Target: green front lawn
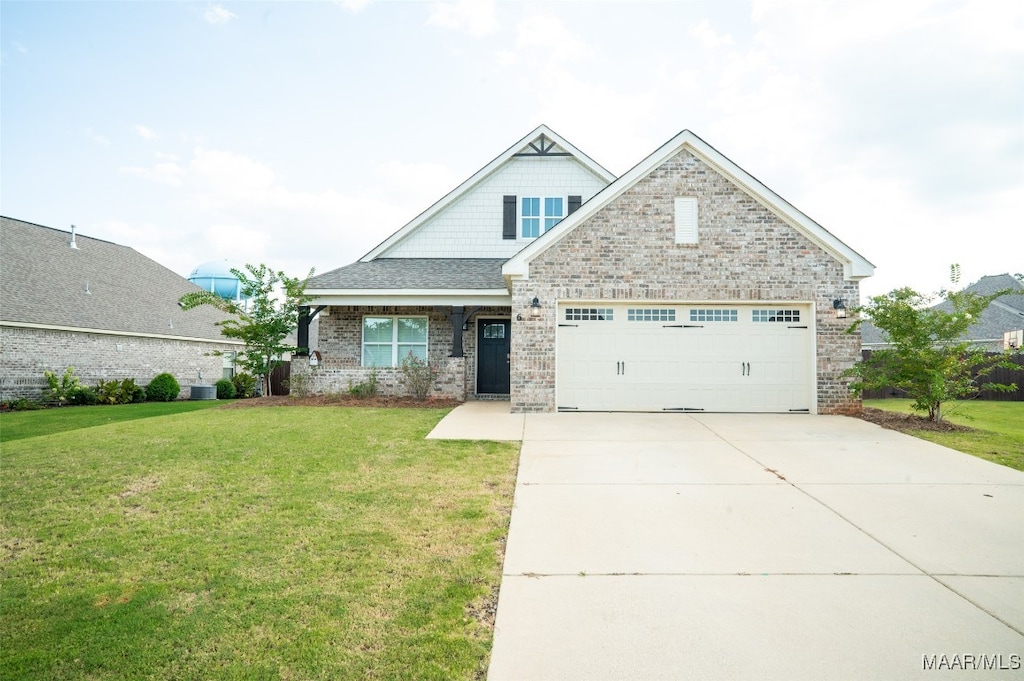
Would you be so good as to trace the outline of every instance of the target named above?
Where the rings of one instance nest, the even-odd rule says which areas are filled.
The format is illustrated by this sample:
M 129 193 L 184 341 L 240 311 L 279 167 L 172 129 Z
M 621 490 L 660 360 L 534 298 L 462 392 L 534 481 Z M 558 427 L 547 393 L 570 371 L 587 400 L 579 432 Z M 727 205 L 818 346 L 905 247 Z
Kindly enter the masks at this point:
M 972 431 L 939 432 L 918 430 L 908 431 L 915 436 L 1019 470 L 1024 470 L 1024 402 L 970 401 L 943 406 L 945 418 L 952 423 L 969 427 Z M 864 406 L 911 414 L 911 400 L 903 399 L 864 400 Z
M 225 404 L 214 400 L 200 401 L 151 402 L 121 405 L 97 405 L 93 406 L 49 408 L 44 410 L 11 412 L 0 414 L 0 442 L 51 434 L 117 422 L 163 416 L 214 407 Z
M 438 409 L 260 407 L 241 409 L 208 409 L 14 439 L 4 436 L 0 504 L 0 679 L 471 679 L 485 672 L 492 634 L 485 617 L 500 581 L 500 556 L 510 512 L 518 445 L 509 443 L 424 441 L 423 437 L 447 411 Z M 46 411 L 2 415 L 0 427 L 24 430 L 56 416 Z M 112 415 L 125 407 L 101 407 Z

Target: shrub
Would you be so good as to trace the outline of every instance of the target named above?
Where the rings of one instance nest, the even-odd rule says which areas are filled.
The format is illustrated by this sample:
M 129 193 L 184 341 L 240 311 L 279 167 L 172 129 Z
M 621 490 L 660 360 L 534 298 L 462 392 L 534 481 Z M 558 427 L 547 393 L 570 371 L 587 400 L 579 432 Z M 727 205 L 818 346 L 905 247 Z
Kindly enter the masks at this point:
M 94 390 L 96 396 L 99 402 L 103 404 L 119 404 L 123 402 L 120 382 L 115 380 L 105 381 L 100 378 Z
M 133 378 L 127 378 L 120 381 L 114 380 L 106 381 L 100 380 L 94 390 L 98 402 L 105 404 L 126 404 L 134 402 L 143 402 L 146 398 L 146 390 L 138 385 Z
M 378 395 L 378 382 L 377 367 L 372 367 L 368 375 L 367 380 L 354 385 L 350 381 L 348 390 L 351 395 L 361 398 L 372 397 Z
M 12 411 L 17 411 L 38 410 L 46 408 L 41 402 L 24 398 L 17 398 L 4 404 L 5 409 L 8 409 Z
M 140 403 L 146 401 L 146 388 L 137 384 L 134 378 L 127 378 L 122 380 L 121 385 L 121 389 L 124 396 L 124 403 Z
M 68 393 L 67 399 L 70 404 L 78 406 L 88 406 L 98 404 L 99 398 L 94 390 L 88 386 L 82 385 L 78 385 Z
M 430 391 L 438 375 L 438 370 L 427 361 L 417 357 L 410 352 L 401 362 L 401 373 L 404 381 L 411 395 L 417 399 L 425 399 Z
M 236 397 L 243 398 L 249 398 L 254 397 L 256 393 L 257 379 L 250 374 L 244 372 L 235 375 L 232 380 L 236 390 Z
M 69 399 L 69 394 L 79 386 L 80 382 L 77 376 L 75 376 L 75 370 L 73 366 L 68 366 L 61 377 L 58 378 L 54 372 L 48 371 L 43 372 L 48 385 L 47 398 L 58 405 L 62 404 Z
M 173 375 L 166 373 L 162 373 L 153 378 L 146 389 L 146 399 L 149 401 L 161 401 L 166 402 L 176 400 L 180 393 L 180 385 Z
M 233 382 L 229 379 L 222 378 L 215 383 L 217 399 L 233 399 L 236 395 L 236 388 Z
M 296 374 L 291 376 L 289 380 L 285 382 L 285 388 L 292 397 L 304 398 L 310 395 L 310 383 L 309 376 L 304 374 Z

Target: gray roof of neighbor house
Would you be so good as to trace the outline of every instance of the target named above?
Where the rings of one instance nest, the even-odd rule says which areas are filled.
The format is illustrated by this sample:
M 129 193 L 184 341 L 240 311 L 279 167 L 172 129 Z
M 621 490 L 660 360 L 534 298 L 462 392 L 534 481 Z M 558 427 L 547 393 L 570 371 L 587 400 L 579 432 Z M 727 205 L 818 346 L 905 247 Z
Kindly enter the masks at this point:
M 226 318 L 225 314 L 207 305 L 186 312 L 177 304 L 181 295 L 200 289 L 186 279 L 128 247 L 77 234 L 75 238 L 77 249 L 70 247 L 72 233 L 0 216 L 0 323 L 16 326 L 22 324 L 130 334 L 226 341 L 214 323 Z
M 357 262 L 314 277 L 308 283 L 306 291 L 381 289 L 469 290 L 480 289 L 484 290 L 507 289 L 501 273 L 501 268 L 506 259 L 482 258 L 379 258 L 368 262 Z
M 1002 339 L 1004 332 L 1024 329 L 1024 283 L 1009 274 L 983 276 L 979 281 L 969 286 L 964 290 L 981 295 L 988 295 L 1004 289 L 1018 290 L 1021 292 L 1002 296 L 991 303 L 982 314 L 979 320 L 968 329 L 967 339 L 976 340 L 995 340 Z M 867 321 L 861 327 L 863 345 L 885 344 L 887 340 L 882 331 Z M 949 312 L 953 310 L 951 302 L 945 301 L 932 307 Z

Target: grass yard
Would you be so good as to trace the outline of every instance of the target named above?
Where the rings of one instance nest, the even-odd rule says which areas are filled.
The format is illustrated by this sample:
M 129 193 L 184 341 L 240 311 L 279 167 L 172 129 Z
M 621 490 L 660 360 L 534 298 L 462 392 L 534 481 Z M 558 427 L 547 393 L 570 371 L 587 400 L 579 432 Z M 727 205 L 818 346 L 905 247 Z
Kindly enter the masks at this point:
M 33 418 L 52 419 L 55 410 L 2 415 L 0 429 L 21 434 L 18 439 L 4 435 L 0 505 L 0 679 L 482 679 L 493 634 L 484 615 L 500 582 L 500 555 L 508 523 L 519 445 L 511 443 L 424 441 L 446 409 L 261 407 L 238 409 L 209 409 L 107 424 L 31 437 Z M 126 407 L 101 407 L 110 414 Z
M 219 406 L 217 400 L 201 401 L 150 402 L 124 405 L 100 405 L 80 407 L 66 407 L 29 411 L 12 412 L 0 414 L 0 443 L 8 441 L 73 430 L 122 421 L 141 419 L 199 410 Z
M 938 432 L 919 430 L 907 431 L 912 435 L 1013 468 L 1024 471 L 1024 402 L 969 401 L 943 407 L 947 418 L 952 423 L 969 427 L 971 431 Z M 911 414 L 911 400 L 903 399 L 864 400 L 864 406 Z

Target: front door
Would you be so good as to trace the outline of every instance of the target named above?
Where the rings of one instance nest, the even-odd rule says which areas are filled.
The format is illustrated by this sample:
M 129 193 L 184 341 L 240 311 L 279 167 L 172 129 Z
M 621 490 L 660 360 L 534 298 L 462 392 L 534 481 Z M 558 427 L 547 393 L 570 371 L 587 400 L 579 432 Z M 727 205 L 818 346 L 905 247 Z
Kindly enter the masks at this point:
M 480 319 L 477 324 L 478 332 L 477 346 L 478 352 L 477 381 L 477 394 L 510 394 L 510 343 L 511 319 Z

